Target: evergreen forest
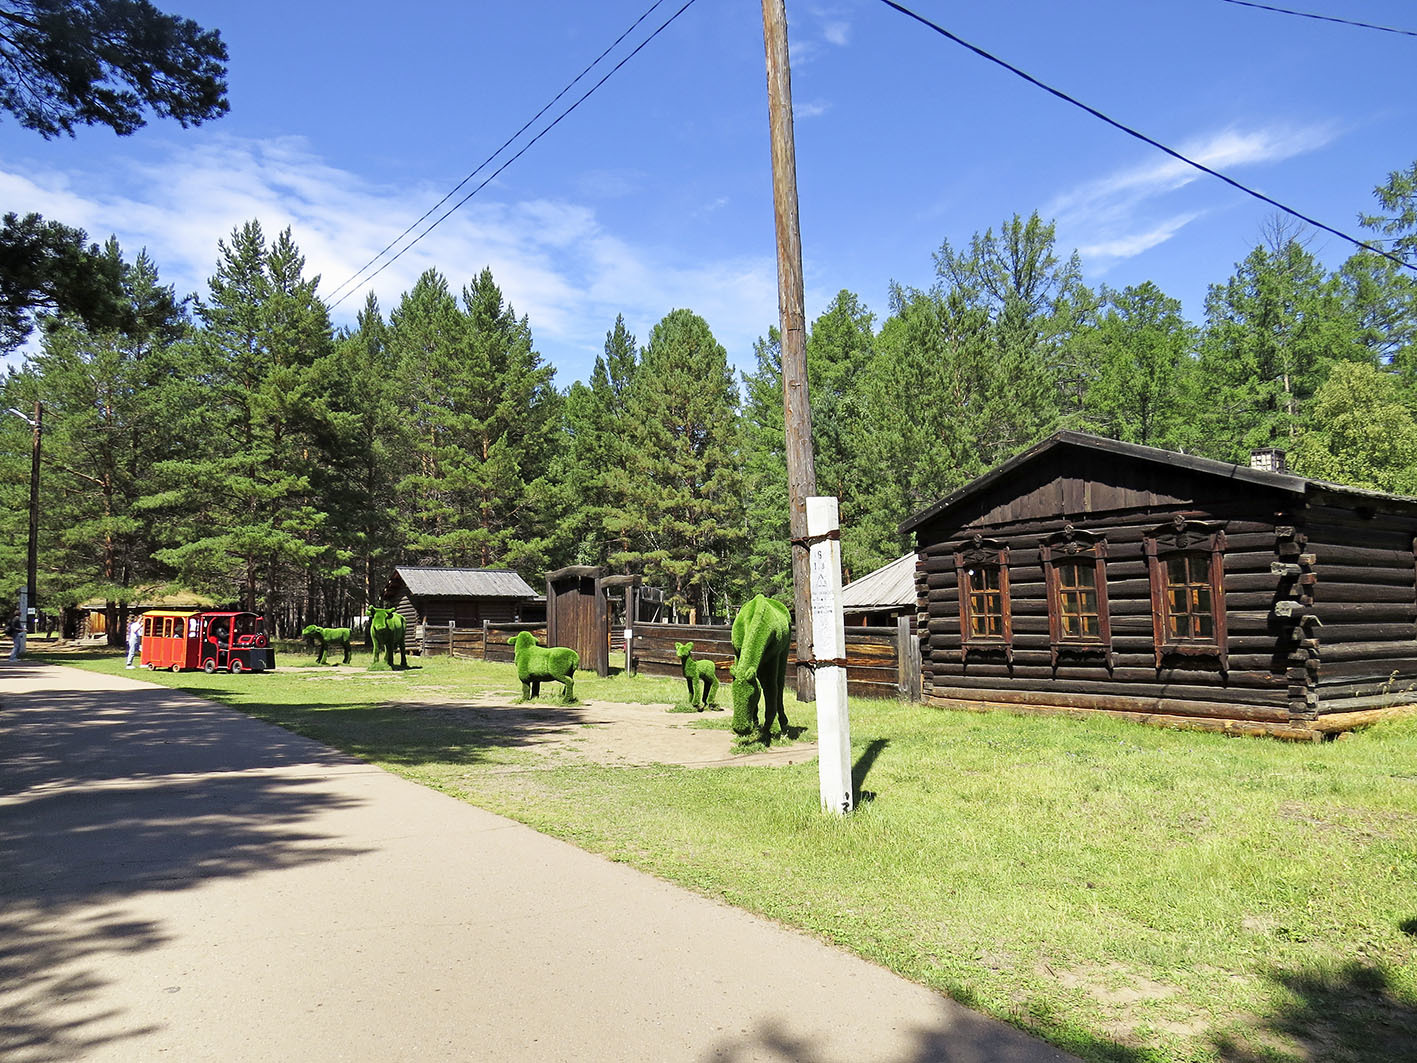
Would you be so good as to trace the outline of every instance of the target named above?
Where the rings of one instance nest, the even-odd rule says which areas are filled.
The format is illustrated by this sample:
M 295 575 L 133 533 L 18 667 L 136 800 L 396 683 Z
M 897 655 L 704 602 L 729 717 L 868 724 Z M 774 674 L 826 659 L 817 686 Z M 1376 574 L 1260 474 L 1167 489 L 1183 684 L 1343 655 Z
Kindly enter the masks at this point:
M 588 381 L 562 382 L 537 351 L 533 322 L 509 304 L 489 269 L 467 279 L 429 270 L 390 308 L 369 297 L 353 328 L 335 329 L 290 230 L 269 234 L 251 220 L 220 242 L 206 292 L 180 299 L 146 253 L 93 246 L 85 266 L 114 284 L 105 313 L 42 310 L 28 357 L 3 380 L 3 409 L 44 417 L 37 604 L 48 611 L 83 602 L 125 603 L 180 589 L 266 613 L 280 630 L 351 617 L 377 601 L 396 564 L 513 568 L 539 587 L 547 571 L 573 563 L 643 574 L 680 619 L 723 619 L 756 591 L 791 597 L 780 355 L 776 328 L 767 329 L 739 374 L 707 322 L 690 308 L 673 308 L 643 337 L 612 321 Z M 1180 303 L 1150 282 L 1120 289 L 1086 284 L 1078 256 L 1056 245 L 1053 225 L 1033 212 L 938 249 L 928 290 L 893 285 L 884 309 L 842 290 L 810 327 L 808 358 L 818 491 L 840 497 L 845 577 L 857 578 L 911 549 L 897 529 L 903 518 L 1063 427 L 1235 462 L 1262 446 L 1282 447 L 1300 474 L 1406 495 L 1417 493 L 1417 162 L 1377 186 L 1374 214 L 1361 220 L 1386 255 L 1360 250 L 1332 271 L 1307 249 L 1304 231 L 1274 220 L 1233 272 L 1210 286 L 1200 323 L 1184 319 Z M 18 416 L 0 418 L 0 604 L 9 608 L 25 580 L 32 427 Z M 5 342 L 15 348 L 31 322 L 11 313 Z

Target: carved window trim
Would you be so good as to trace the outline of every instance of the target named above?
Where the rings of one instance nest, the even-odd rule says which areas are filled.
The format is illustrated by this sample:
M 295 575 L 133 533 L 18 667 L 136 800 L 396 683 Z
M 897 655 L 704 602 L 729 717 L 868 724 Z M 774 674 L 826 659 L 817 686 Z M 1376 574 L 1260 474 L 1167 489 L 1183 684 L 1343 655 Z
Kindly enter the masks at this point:
M 1052 666 L 1057 669 L 1060 653 L 1101 654 L 1109 671 L 1115 667 L 1106 576 L 1107 542 L 1104 536 L 1076 528 L 1070 522 L 1059 532 L 1039 541 L 1040 558 L 1045 576 Z M 1061 589 L 1058 573 L 1059 563 L 1092 560 L 1098 615 L 1098 632 L 1096 636 L 1068 636 L 1063 631 Z
M 1222 674 L 1228 672 L 1228 638 L 1224 590 L 1224 556 L 1226 541 L 1222 523 L 1185 519 L 1179 515 L 1170 522 L 1155 529 L 1144 538 L 1144 549 L 1148 565 L 1154 637 L 1155 668 L 1162 669 L 1165 657 L 1212 657 L 1217 659 Z M 1168 606 L 1168 559 L 1184 554 L 1206 558 L 1212 615 L 1212 638 L 1208 640 L 1170 638 L 1171 618 Z
M 1002 651 L 1009 665 L 1013 660 L 1013 633 L 1009 569 L 1009 548 L 1005 542 L 976 534 L 955 552 L 961 637 L 961 662 L 967 662 L 969 650 Z M 975 589 L 971 579 L 971 570 L 983 566 L 997 568 L 1001 618 L 1001 635 L 995 636 L 973 634 L 971 597 Z

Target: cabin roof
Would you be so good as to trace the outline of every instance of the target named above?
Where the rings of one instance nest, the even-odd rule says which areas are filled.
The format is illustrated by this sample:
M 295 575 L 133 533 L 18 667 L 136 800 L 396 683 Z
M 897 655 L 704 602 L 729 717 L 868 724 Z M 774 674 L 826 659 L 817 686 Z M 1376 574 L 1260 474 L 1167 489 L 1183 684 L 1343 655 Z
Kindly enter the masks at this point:
M 843 610 L 852 611 L 915 605 L 917 597 L 915 582 L 916 554 L 912 552 L 844 586 L 842 590 Z
M 393 599 L 397 582 L 401 581 L 413 597 L 467 597 L 533 599 L 537 597 L 536 591 L 515 571 L 500 569 L 462 568 L 422 566 L 398 566 L 385 593 L 385 598 Z
M 1056 450 L 1071 449 L 1115 456 L 1127 460 L 1166 466 L 1231 482 L 1246 483 L 1296 495 L 1318 492 L 1340 496 L 1353 506 L 1367 505 L 1388 506 L 1405 510 L 1417 509 L 1417 499 L 1309 478 L 1290 472 L 1275 472 L 1116 440 L 1064 429 L 1045 439 L 966 484 L 959 489 L 913 515 L 900 525 L 901 534 L 909 533 L 977 495 L 1021 468 Z

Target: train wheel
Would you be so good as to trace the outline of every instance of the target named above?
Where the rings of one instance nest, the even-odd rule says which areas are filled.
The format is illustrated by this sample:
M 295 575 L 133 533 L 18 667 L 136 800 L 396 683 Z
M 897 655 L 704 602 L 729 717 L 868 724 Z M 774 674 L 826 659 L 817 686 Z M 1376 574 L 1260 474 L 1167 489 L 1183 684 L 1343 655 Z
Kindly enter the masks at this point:
M 255 658 L 252 662 L 251 671 L 258 673 L 263 673 L 266 667 L 265 662 L 262 658 Z
M 214 674 L 216 670 L 216 661 L 212 658 L 208 658 L 202 663 L 203 670 L 208 674 Z
M 241 673 L 245 667 L 240 658 L 233 658 L 230 662 L 229 669 L 232 675 Z

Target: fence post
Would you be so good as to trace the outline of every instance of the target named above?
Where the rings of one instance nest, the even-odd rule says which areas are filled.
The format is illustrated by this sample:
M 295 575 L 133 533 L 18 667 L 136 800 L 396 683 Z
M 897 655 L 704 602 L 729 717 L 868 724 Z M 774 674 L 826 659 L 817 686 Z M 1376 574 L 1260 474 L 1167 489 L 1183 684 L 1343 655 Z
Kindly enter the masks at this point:
M 634 662 L 634 631 L 638 620 L 639 604 L 638 586 L 633 583 L 626 587 L 625 636 L 625 674 L 629 677 L 634 677 L 636 673 Z
M 485 662 L 487 658 L 487 649 L 489 641 L 489 621 L 485 619 L 482 622 L 482 634 L 483 638 L 482 645 L 482 658 Z
M 918 641 L 915 637 L 911 616 L 904 616 L 897 617 L 897 635 L 896 642 L 898 681 L 898 688 L 901 694 L 912 702 L 920 700 L 921 665 Z

